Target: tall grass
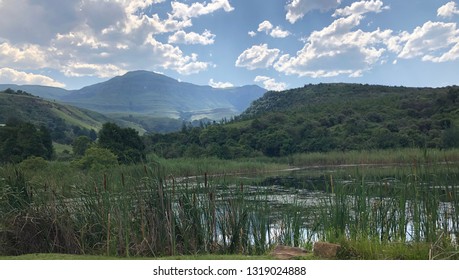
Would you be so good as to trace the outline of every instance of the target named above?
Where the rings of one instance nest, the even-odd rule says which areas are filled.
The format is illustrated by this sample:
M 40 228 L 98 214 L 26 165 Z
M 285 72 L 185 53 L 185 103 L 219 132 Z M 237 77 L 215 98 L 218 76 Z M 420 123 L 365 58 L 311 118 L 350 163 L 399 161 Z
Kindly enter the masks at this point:
M 442 244 L 450 249 L 458 245 L 458 212 L 459 206 L 458 191 L 459 173 L 456 166 L 448 165 L 444 166 L 434 165 L 429 166 L 417 164 L 412 166 L 410 173 L 402 173 L 390 178 L 367 177 L 358 173 L 358 176 L 344 182 L 330 179 L 327 185 L 330 195 L 323 199 L 321 208 L 316 221 L 322 225 L 317 232 L 324 240 L 335 241 L 344 239 L 354 241 L 385 243 L 427 243 L 438 249 L 434 244 Z
M 442 150 L 434 149 L 402 148 L 404 149 L 389 150 L 391 149 L 380 150 L 344 151 L 346 152 L 335 151 L 324 153 L 311 153 L 295 154 L 289 157 L 288 160 L 292 165 L 297 166 L 322 165 L 332 165 L 367 164 L 371 165 L 404 164 L 411 165 L 417 163 L 424 163 L 428 162 L 433 163 L 443 163 L 459 162 L 459 149 Z
M 0 179 L 1 198 L 0 208 L 2 212 L 0 227 L 1 254 L 15 255 L 29 253 L 44 253 L 101 254 L 109 256 L 157 256 L 218 253 L 261 254 L 265 253 L 274 241 L 266 238 L 266 232 L 270 227 L 268 204 L 259 204 L 257 198 L 250 200 L 245 199 L 245 190 L 243 185 L 236 186 L 230 185 L 222 186 L 213 184 L 206 174 L 194 181 L 175 179 L 161 164 L 152 164 L 135 170 L 129 168 L 127 173 L 117 175 L 105 173 L 98 177 L 85 176 L 83 180 L 74 181 L 70 190 L 63 186 L 58 186 L 58 180 L 53 178 L 53 186 L 43 186 L 41 182 L 28 180 L 23 172 L 13 167 L 1 170 Z

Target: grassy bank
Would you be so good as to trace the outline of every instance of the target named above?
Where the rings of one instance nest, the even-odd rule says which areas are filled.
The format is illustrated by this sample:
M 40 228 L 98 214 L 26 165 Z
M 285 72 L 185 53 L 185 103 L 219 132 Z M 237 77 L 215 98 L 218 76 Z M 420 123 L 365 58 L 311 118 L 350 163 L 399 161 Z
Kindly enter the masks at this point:
M 324 153 L 318 153 L 296 154 L 282 160 L 294 166 L 332 165 L 333 166 L 339 165 L 360 164 L 360 165 L 371 164 L 375 165 L 404 164 L 411 165 L 419 163 L 428 163 L 459 162 L 459 149 L 450 149 L 446 150 L 430 149 L 404 148 L 403 149 L 387 150 L 370 150 L 354 151 L 338 152 L 336 151 Z

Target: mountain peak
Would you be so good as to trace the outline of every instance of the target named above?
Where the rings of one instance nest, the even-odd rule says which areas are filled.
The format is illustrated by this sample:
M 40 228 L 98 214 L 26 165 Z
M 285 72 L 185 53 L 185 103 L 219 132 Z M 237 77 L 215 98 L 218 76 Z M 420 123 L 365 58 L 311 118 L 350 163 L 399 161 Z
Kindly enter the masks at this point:
M 257 86 L 249 87 L 238 87 L 226 89 L 216 89 L 209 86 L 204 86 L 178 81 L 170 77 L 153 72 L 142 70 L 128 72 L 121 76 L 115 77 L 107 81 L 83 88 L 66 97 L 65 101 L 73 105 L 105 113 L 111 113 L 133 115 L 141 114 L 156 117 L 164 117 L 189 121 L 204 119 L 219 120 L 237 115 L 246 109 L 252 101 L 262 96 L 266 90 Z

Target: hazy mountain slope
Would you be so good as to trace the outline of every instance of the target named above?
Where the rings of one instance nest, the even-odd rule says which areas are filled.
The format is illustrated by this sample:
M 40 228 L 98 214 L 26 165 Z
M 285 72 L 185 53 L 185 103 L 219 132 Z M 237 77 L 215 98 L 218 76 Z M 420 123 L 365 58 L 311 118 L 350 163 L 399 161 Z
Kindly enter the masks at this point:
M 160 74 L 146 71 L 134 71 L 111 79 L 105 82 L 85 87 L 62 98 L 62 100 L 70 104 L 104 113 L 143 114 L 160 118 L 165 117 L 190 121 L 206 118 L 217 120 L 226 117 L 237 115 L 243 111 L 252 101 L 262 96 L 265 90 L 257 86 L 239 87 L 227 89 L 217 89 L 207 86 L 202 86 L 181 82 Z

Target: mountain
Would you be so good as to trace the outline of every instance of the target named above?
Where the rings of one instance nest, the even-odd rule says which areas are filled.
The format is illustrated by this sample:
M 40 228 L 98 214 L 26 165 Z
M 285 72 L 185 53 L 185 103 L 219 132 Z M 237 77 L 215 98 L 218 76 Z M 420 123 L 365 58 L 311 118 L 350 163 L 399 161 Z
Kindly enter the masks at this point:
M 157 118 L 168 118 L 189 121 L 193 121 L 203 119 L 218 120 L 238 115 L 249 106 L 252 101 L 262 96 L 266 90 L 256 86 L 249 86 L 220 89 L 213 88 L 209 86 L 201 86 L 179 81 L 157 73 L 145 71 L 133 71 L 101 83 L 85 87 L 62 97 L 61 101 L 80 107 L 106 114 L 121 115 L 139 115 Z
M 97 131 L 102 127 L 103 123 L 113 121 L 113 120 L 101 114 L 84 109 L 51 101 L 21 91 L 15 91 L 11 89 L 7 91 L 0 91 L 0 124 L 4 124 L 9 121 L 15 120 L 32 123 L 36 125 L 43 125 L 49 128 L 51 132 L 53 140 L 62 143 L 71 143 L 74 137 L 80 135 L 89 135 L 92 130 Z

